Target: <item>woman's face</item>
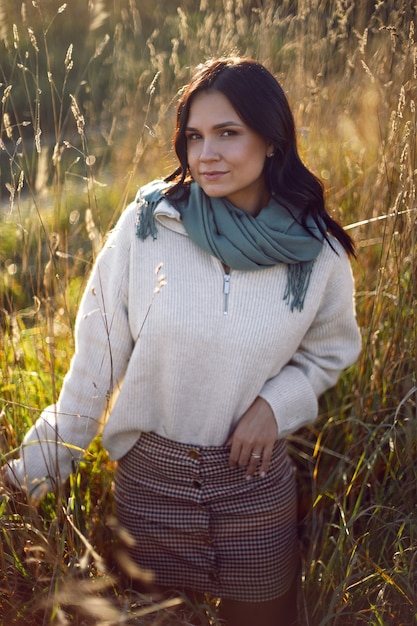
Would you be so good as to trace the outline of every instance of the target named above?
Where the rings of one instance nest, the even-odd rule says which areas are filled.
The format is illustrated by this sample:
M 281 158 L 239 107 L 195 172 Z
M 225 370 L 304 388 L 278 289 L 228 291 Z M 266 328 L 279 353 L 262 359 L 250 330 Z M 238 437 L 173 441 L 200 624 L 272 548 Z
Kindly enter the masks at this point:
M 265 159 L 272 151 L 271 144 L 243 122 L 227 98 L 220 91 L 201 91 L 194 98 L 191 105 L 186 130 L 188 164 L 193 178 L 209 197 L 225 197 L 239 208 L 256 216 L 267 203 L 269 198 L 263 174 Z

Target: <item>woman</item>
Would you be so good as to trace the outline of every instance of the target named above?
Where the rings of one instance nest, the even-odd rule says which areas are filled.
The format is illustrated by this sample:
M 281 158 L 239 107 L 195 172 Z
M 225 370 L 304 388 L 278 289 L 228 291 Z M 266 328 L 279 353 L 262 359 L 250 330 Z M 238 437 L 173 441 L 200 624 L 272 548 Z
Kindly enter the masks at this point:
M 67 478 L 74 464 L 104 423 L 102 439 L 112 458 L 119 460 L 115 478 L 116 511 L 119 522 L 137 540 L 131 554 L 139 565 L 153 570 L 160 588 L 185 590 L 193 595 L 208 593 L 221 598 L 220 615 L 229 626 L 296 624 L 296 585 L 298 562 L 295 479 L 284 438 L 317 418 L 317 397 L 336 382 L 342 369 L 356 361 L 361 345 L 353 307 L 353 284 L 348 255 L 354 254 L 352 240 L 325 211 L 322 185 L 298 158 L 294 120 L 282 88 L 264 66 L 250 59 L 230 58 L 210 61 L 199 67 L 180 98 L 174 144 L 180 167 L 164 181 L 155 181 L 141 189 L 135 202 L 126 209 L 97 260 L 82 301 L 76 323 L 76 350 L 57 405 L 45 410 L 23 441 L 20 458 L 9 462 L 7 479 L 33 493 Z

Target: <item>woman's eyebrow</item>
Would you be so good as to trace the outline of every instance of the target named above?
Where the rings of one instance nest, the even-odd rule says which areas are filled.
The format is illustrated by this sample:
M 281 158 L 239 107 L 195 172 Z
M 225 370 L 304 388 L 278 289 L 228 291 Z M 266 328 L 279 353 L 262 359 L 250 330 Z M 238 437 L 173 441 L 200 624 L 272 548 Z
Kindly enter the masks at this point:
M 214 125 L 212 128 L 215 130 L 227 127 L 233 126 L 242 127 L 243 125 L 235 121 L 226 121 Z M 199 130 L 198 128 L 187 126 L 185 130 L 194 132 Z

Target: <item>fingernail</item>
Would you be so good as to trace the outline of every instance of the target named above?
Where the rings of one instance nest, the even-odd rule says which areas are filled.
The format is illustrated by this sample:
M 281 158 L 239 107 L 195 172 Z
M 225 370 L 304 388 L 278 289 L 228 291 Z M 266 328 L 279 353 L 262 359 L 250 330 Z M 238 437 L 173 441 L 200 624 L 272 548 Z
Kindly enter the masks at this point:
M 260 474 L 261 479 L 262 478 L 265 478 L 266 474 L 265 470 L 264 472 L 263 470 Z
M 250 475 L 246 475 L 246 480 L 248 481 L 252 479 L 252 476 Z

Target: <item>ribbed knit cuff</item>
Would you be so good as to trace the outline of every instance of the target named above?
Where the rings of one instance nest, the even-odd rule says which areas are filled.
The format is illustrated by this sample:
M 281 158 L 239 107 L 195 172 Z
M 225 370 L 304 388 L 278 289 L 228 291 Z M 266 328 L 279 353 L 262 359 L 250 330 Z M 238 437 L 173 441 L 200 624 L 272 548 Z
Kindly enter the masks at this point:
M 277 422 L 278 430 L 278 435 L 280 439 L 287 437 L 303 426 L 312 423 L 317 418 L 318 412 L 318 404 L 317 397 L 307 379 L 297 367 L 291 366 L 286 366 L 277 377 L 267 381 L 259 395 L 269 403 L 274 413 Z

